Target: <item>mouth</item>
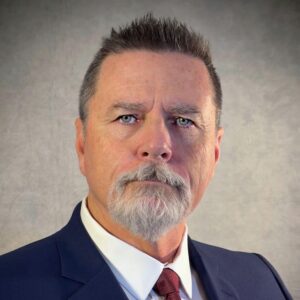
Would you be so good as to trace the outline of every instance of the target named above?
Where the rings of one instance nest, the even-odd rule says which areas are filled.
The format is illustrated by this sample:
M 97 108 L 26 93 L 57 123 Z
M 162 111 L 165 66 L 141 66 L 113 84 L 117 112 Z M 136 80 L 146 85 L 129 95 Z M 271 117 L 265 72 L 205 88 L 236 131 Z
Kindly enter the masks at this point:
M 139 180 L 133 181 L 130 183 L 139 184 L 154 185 L 162 185 L 171 187 L 168 183 L 160 181 L 161 180 L 153 179 L 147 179 L 143 180 Z
M 139 180 L 134 182 L 147 183 L 155 183 L 164 184 L 168 184 L 159 180 L 153 179 L 146 179 L 144 180 Z

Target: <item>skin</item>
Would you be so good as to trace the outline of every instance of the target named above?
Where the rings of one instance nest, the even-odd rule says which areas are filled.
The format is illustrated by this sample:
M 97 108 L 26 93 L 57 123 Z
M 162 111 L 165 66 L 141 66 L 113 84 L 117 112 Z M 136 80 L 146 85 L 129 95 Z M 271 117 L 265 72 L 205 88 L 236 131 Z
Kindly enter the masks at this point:
M 109 188 L 120 174 L 133 170 L 145 162 L 153 162 L 167 165 L 175 172 L 183 177 L 191 187 L 192 197 L 191 212 L 198 205 L 208 184 L 212 177 L 220 155 L 220 144 L 224 130 L 215 126 L 216 109 L 213 102 L 213 90 L 207 69 L 202 61 L 187 55 L 177 53 L 136 50 L 108 56 L 103 62 L 97 84 L 96 92 L 88 105 L 88 117 L 84 129 L 80 119 L 76 119 L 76 148 L 81 172 L 86 178 L 89 187 L 88 200 L 88 207 L 94 219 L 112 234 L 162 262 L 172 261 L 183 236 L 186 220 L 172 228 L 154 244 L 133 234 L 115 222 L 110 216 L 107 210 Z M 152 182 L 140 182 L 135 184 L 163 184 Z

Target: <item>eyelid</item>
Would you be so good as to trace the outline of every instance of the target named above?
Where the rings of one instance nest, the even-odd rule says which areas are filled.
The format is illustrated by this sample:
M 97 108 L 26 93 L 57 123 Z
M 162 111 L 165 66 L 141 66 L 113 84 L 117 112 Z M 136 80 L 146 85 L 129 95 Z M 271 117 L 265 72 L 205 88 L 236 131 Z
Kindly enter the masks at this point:
M 196 126 L 196 123 L 192 120 L 189 118 L 181 116 L 177 116 L 174 118 L 176 123 L 178 119 L 183 119 L 189 121 L 189 125 L 185 126 L 180 126 L 183 127 L 187 127 Z
M 123 115 L 119 115 L 115 120 L 120 122 L 121 123 L 126 125 L 130 125 L 136 123 L 138 120 L 138 116 L 137 116 L 134 114 L 121 114 Z M 122 118 L 124 117 L 132 117 L 136 120 L 135 121 L 134 123 L 127 122 L 125 122 L 123 121 L 122 123 Z

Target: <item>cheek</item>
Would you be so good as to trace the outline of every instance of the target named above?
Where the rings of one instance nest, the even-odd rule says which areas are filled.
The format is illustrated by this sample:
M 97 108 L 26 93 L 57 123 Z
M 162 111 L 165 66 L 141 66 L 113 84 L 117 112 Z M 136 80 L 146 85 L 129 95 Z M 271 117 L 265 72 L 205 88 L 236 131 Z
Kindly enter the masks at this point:
M 191 171 L 191 183 L 192 199 L 192 203 L 191 212 L 195 209 L 200 202 L 210 181 L 212 177 L 213 171 L 212 164 L 213 160 L 213 156 L 208 148 L 202 147 L 195 156 Z
M 189 158 L 189 162 L 191 178 L 191 187 L 193 192 L 197 193 L 198 189 L 199 190 L 205 189 L 210 180 L 212 176 L 214 165 L 214 147 L 209 143 L 200 143 L 191 149 L 188 154 Z
M 88 149 L 87 161 L 89 174 L 92 180 L 97 180 L 98 184 L 104 184 L 109 185 L 121 172 L 125 171 L 128 164 L 127 162 L 130 157 L 126 148 L 124 144 L 119 142 L 115 139 L 109 138 L 104 135 L 97 135 L 101 137 L 91 139 L 88 144 L 87 151 Z
M 115 161 L 110 158 L 111 153 L 109 143 L 106 143 L 104 139 L 100 138 L 93 137 L 89 137 L 86 141 L 85 156 L 85 161 L 88 181 L 92 184 L 103 184 L 108 177 L 110 177 L 110 172 L 109 168 L 113 168 L 113 162 Z

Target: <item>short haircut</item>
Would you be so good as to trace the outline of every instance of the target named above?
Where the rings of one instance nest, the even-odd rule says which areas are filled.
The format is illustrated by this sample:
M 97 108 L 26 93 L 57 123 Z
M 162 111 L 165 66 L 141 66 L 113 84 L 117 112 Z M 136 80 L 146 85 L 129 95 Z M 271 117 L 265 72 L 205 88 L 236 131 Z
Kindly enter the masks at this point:
M 142 17 L 134 20 L 128 25 L 121 27 L 117 30 L 112 28 L 110 36 L 103 39 L 102 46 L 97 52 L 86 73 L 80 90 L 79 103 L 79 116 L 83 123 L 85 123 L 88 111 L 88 102 L 95 93 L 97 81 L 100 71 L 101 64 L 106 57 L 112 54 L 117 54 L 132 50 L 148 50 L 156 52 L 172 52 L 185 54 L 198 58 L 203 61 L 206 66 L 211 79 L 214 95 L 213 99 L 216 109 L 216 123 L 217 129 L 220 125 L 220 120 L 222 105 L 222 93 L 220 81 L 217 73 L 212 63 L 212 59 L 208 43 L 202 36 L 175 19 L 165 18 L 155 18 L 150 12 Z

